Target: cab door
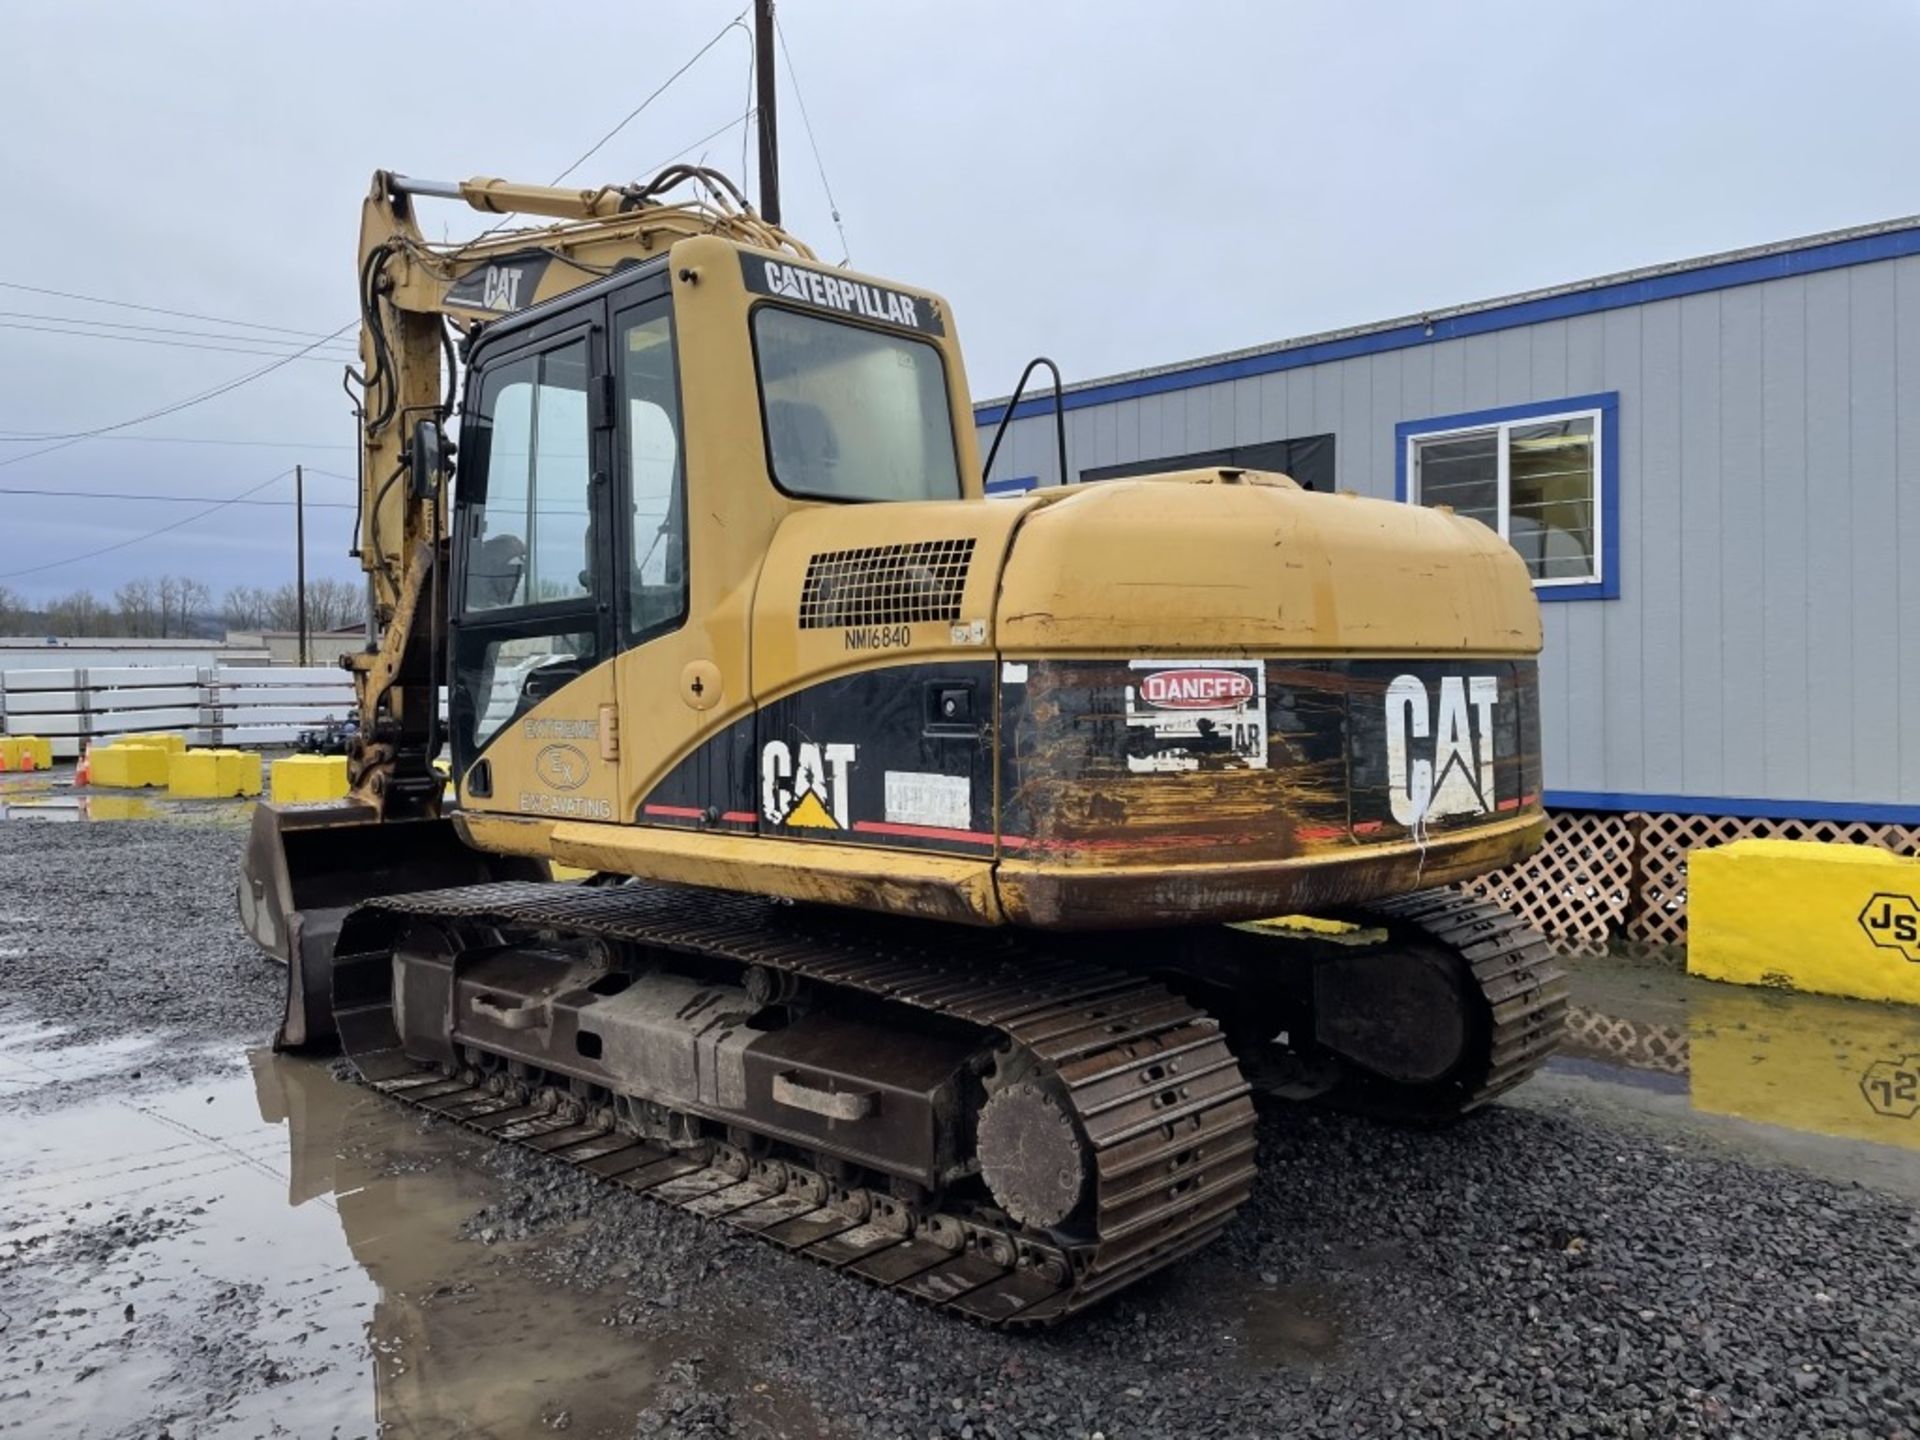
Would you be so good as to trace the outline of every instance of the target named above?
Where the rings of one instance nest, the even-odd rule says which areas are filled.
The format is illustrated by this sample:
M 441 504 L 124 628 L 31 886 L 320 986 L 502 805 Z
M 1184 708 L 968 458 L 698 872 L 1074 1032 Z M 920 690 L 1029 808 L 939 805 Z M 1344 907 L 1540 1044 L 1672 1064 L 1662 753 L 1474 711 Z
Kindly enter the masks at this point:
M 616 652 L 611 434 L 604 301 L 594 301 L 476 354 L 470 402 L 463 419 L 452 541 L 450 726 L 462 805 L 469 810 L 582 820 L 612 820 L 618 791 L 612 658 Z

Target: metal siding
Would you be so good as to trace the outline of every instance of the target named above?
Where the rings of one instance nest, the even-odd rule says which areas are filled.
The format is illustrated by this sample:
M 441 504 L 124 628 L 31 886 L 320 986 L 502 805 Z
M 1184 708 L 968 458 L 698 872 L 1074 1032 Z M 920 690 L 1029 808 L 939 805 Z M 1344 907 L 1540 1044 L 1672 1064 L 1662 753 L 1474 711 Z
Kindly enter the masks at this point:
M 1724 594 L 1721 561 L 1721 293 L 1690 296 L 1680 301 L 1678 400 L 1679 580 L 1679 659 L 1680 793 L 1724 794 L 1723 741 L 1726 731 L 1720 659 Z
M 1601 745 L 1609 790 L 1632 792 L 1645 791 L 1642 721 L 1643 710 L 1641 613 L 1643 589 L 1641 424 L 1643 411 L 1640 392 L 1642 315 L 1639 310 L 1620 310 L 1604 315 L 1603 344 L 1603 388 L 1621 391 L 1619 430 L 1622 523 L 1620 527 L 1621 598 L 1601 604 L 1603 636 L 1599 661 L 1603 681 Z M 1547 773 L 1549 788 L 1560 788 L 1549 757 Z
M 1314 399 L 1317 369 L 1290 372 L 1287 376 L 1286 434 L 1280 438 L 1321 433 L 1315 426 Z
M 1762 298 L 1762 406 L 1761 491 L 1766 565 L 1757 582 L 1765 619 L 1764 692 L 1759 714 L 1764 736 L 1764 795 L 1800 796 L 1809 794 L 1806 671 L 1808 641 L 1806 551 L 1806 369 L 1805 282 L 1796 277 L 1765 288 Z
M 1139 451 L 1137 458 L 1144 459 L 1169 453 L 1164 438 L 1165 413 L 1170 400 L 1167 395 L 1151 395 L 1140 398 Z
M 1520 404 L 1544 397 L 1532 388 L 1532 332 L 1530 328 L 1499 332 L 1496 359 L 1499 404 Z
M 1463 341 L 1465 371 L 1463 401 L 1456 409 L 1466 411 L 1497 407 L 1502 403 L 1499 387 L 1499 356 L 1501 337 L 1498 333 L 1471 337 Z
M 1681 488 L 1680 317 L 1679 301 L 1666 301 L 1641 310 L 1640 449 L 1636 508 L 1640 579 L 1631 599 L 1639 621 L 1641 654 L 1638 704 L 1642 750 L 1641 788 L 1658 793 L 1688 793 L 1683 774 L 1683 703 L 1682 632 L 1691 619 L 1682 604 Z
M 1235 414 L 1235 382 L 1228 382 L 1205 387 L 1208 400 L 1208 443 L 1202 449 L 1226 448 L 1233 444 L 1236 429 Z
M 1182 398 L 1184 402 L 1183 439 L 1181 453 L 1192 453 L 1213 447 L 1211 387 L 1200 387 L 1186 392 Z
M 1542 727 L 1548 789 L 1611 796 L 1694 796 L 1892 806 L 1920 804 L 1920 346 L 1920 257 L 1905 257 L 1669 299 L 1087 407 L 1068 416 L 1074 467 L 1332 432 L 1340 486 L 1391 496 L 1397 460 L 1392 427 L 1400 421 L 1617 390 L 1620 598 L 1543 604 Z M 994 476 L 1053 473 L 1050 415 L 1015 422 Z
M 1898 568 L 1898 632 L 1902 671 L 1900 681 L 1900 795 L 1909 800 L 1920 796 L 1920 724 L 1920 604 L 1920 500 L 1920 261 L 1901 261 L 1896 268 L 1896 343 L 1895 450 L 1898 547 L 1904 562 Z
M 1334 434 L 1351 437 L 1346 445 L 1336 442 L 1335 457 L 1339 488 L 1364 493 L 1370 489 L 1368 436 L 1372 423 L 1372 379 L 1370 358 L 1362 357 L 1345 361 L 1338 367 L 1340 384 L 1339 421 L 1332 427 Z
M 1808 793 L 1855 799 L 1851 720 L 1848 713 L 1855 662 L 1850 611 L 1853 526 L 1849 410 L 1849 277 L 1846 271 L 1832 271 L 1805 279 L 1806 391 L 1804 548 L 1807 559 L 1807 624 L 1806 675 L 1801 687 L 1808 698 Z
M 1116 415 L 1115 462 L 1129 462 L 1141 459 L 1140 435 L 1142 400 L 1134 399 L 1121 402 L 1112 407 Z
M 1898 774 L 1901 730 L 1900 668 L 1898 507 L 1895 448 L 1897 272 L 1892 264 L 1849 271 L 1849 408 L 1852 540 L 1849 609 L 1854 646 L 1851 704 L 1854 799 L 1870 801 L 1889 793 Z
M 1261 388 L 1262 382 L 1259 377 L 1250 377 L 1233 382 L 1233 408 L 1234 418 L 1231 443 L 1237 445 L 1256 443 L 1266 438 L 1262 422 Z
M 1763 296 L 1758 288 L 1725 292 L 1720 298 L 1720 405 L 1719 442 L 1721 485 L 1718 531 L 1723 598 L 1717 642 L 1719 649 L 1718 679 L 1725 722 L 1721 744 L 1722 781 L 1714 793 L 1739 796 L 1767 795 L 1765 731 L 1767 632 L 1763 590 L 1768 572 L 1762 482 L 1764 367 L 1762 362 Z
M 1362 494 L 1377 498 L 1394 498 L 1395 457 L 1393 453 L 1395 425 L 1406 417 L 1402 410 L 1403 372 L 1408 362 L 1408 352 L 1387 352 L 1362 361 L 1368 366 L 1371 404 L 1366 432 L 1354 447 L 1363 454 L 1356 456 L 1355 488 Z

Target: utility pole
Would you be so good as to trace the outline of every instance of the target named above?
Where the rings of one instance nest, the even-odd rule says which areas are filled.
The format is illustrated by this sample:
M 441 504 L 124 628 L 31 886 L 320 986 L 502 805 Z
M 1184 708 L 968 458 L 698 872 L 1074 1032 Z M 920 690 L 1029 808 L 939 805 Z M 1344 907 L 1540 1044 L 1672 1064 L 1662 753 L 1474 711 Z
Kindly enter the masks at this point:
M 778 225 L 780 221 L 776 95 L 774 0 L 754 0 L 755 70 L 759 149 L 760 215 L 770 224 Z
M 308 633 L 305 579 L 304 510 L 303 467 L 297 463 L 295 467 L 296 491 L 296 570 L 298 649 L 298 664 L 303 667 L 308 664 Z

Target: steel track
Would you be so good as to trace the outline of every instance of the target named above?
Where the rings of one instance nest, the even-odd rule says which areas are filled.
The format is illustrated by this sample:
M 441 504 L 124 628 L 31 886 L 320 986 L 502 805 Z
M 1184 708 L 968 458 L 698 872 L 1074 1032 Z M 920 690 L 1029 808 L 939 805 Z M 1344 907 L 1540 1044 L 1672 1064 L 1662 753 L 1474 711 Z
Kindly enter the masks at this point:
M 689 1212 L 735 1225 L 818 1262 L 994 1325 L 1053 1324 L 1202 1247 L 1224 1228 L 1254 1181 L 1254 1105 L 1217 1022 L 1153 981 L 1082 962 L 1008 932 L 967 933 L 957 955 L 954 930 L 889 919 L 815 912 L 766 900 L 637 884 L 599 890 L 538 884 L 501 884 L 373 900 L 352 914 L 342 932 L 334 968 L 336 1018 L 345 1048 L 374 1088 Z M 882 1193 L 844 1189 L 803 1162 L 750 1160 L 728 1146 L 702 1157 L 640 1139 L 556 1088 L 524 1096 L 499 1077 L 422 1065 L 402 1053 L 390 1014 L 391 947 L 405 925 L 421 918 L 462 931 L 565 932 L 680 954 L 769 967 L 974 1026 L 1023 1052 L 1067 1097 L 1087 1154 L 1091 1196 L 1066 1231 L 1021 1228 L 983 1205 L 917 1216 Z
M 1523 920 L 1495 904 L 1449 889 L 1433 889 L 1381 902 L 1360 913 L 1361 918 L 1418 933 L 1461 957 L 1488 1008 L 1483 1061 L 1463 1069 L 1457 1079 L 1437 1086 L 1399 1092 L 1392 1103 L 1350 1105 L 1390 1119 L 1441 1122 L 1467 1114 L 1529 1078 L 1559 1046 L 1566 1029 L 1568 982 L 1545 937 Z

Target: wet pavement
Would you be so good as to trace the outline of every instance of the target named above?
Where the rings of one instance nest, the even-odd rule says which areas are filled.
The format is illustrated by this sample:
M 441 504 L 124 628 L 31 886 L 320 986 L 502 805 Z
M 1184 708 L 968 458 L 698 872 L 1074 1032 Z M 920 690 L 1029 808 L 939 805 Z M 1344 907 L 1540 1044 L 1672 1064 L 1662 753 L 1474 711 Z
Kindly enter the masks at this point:
M 684 1338 L 606 1325 L 607 1296 L 539 1284 L 528 1272 L 537 1241 L 483 1247 L 462 1239 L 462 1224 L 502 1190 L 476 1161 L 482 1143 L 452 1127 L 428 1126 L 386 1100 L 335 1079 L 326 1063 L 255 1050 L 190 1086 L 61 1109 L 30 1123 L 0 1127 L 0 1173 L 8 1180 L 0 1242 L 8 1343 L 0 1364 L 0 1424 L 31 1434 L 361 1435 L 530 1434 L 557 1428 L 588 1436 L 629 1434 L 667 1368 L 691 1350 Z M 57 1049 L 57 1033 L 0 1033 L 0 1095 L 138 1061 L 138 1042 Z
M 1902 1097 L 1920 1051 L 1920 1011 L 1731 988 L 1630 959 L 1578 962 L 1568 1052 L 1484 1117 L 1439 1134 L 1279 1108 L 1262 1120 L 1262 1184 L 1228 1234 L 1189 1264 L 1046 1336 L 995 1335 L 792 1259 L 757 1243 L 411 1112 L 336 1076 L 332 1064 L 264 1050 L 279 978 L 236 938 L 228 882 L 242 837 L 224 824 L 0 826 L 0 1250 L 0 1433 L 71 1436 L 930 1435 L 940 1437 L 1432 1433 L 1911 1435 L 1919 1433 L 1920 1121 Z

